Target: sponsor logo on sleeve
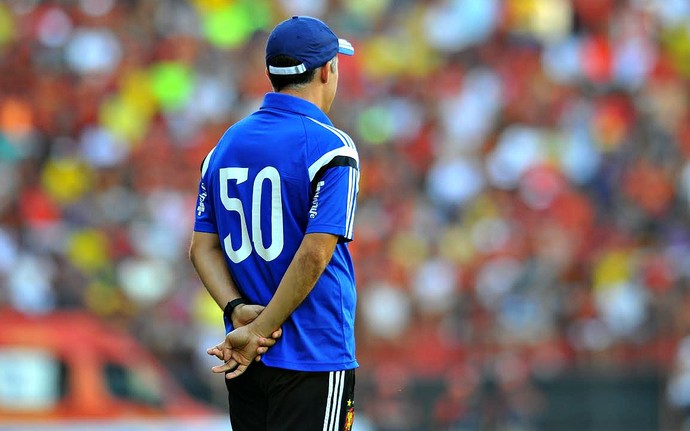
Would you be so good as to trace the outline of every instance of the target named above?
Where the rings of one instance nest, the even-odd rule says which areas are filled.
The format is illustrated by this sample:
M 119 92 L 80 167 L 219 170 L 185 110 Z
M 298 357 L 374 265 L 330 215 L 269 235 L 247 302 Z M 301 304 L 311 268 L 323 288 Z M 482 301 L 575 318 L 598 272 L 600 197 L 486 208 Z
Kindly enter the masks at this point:
M 207 194 L 205 184 L 202 183 L 201 186 L 202 191 L 199 195 L 198 200 L 197 212 L 197 216 L 201 216 L 203 212 L 204 213 L 205 209 L 205 205 L 204 203 L 207 196 Z
M 324 181 L 319 181 L 317 184 L 313 199 L 312 207 L 309 211 L 309 217 L 312 219 L 316 217 L 317 215 L 318 208 L 319 204 L 319 196 L 321 188 L 325 183 Z

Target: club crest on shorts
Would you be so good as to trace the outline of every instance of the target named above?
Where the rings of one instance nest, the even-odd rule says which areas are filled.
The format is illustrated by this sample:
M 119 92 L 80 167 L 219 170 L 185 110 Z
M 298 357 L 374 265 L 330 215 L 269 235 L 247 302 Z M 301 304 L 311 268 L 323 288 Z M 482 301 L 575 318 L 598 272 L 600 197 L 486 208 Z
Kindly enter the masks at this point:
M 345 421 L 345 425 L 343 431 L 351 431 L 353 425 L 355 412 L 354 411 L 354 404 L 352 400 L 348 400 L 347 403 L 349 408 L 346 415 Z

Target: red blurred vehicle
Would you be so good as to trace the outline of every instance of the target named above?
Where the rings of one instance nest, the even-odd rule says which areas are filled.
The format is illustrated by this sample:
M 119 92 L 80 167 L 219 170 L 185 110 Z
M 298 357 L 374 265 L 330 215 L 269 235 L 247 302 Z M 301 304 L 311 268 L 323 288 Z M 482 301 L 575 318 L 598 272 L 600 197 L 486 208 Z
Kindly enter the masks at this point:
M 195 400 L 185 393 L 163 366 L 127 333 L 110 327 L 91 315 L 81 312 L 58 312 L 42 316 L 29 316 L 10 310 L 0 310 L 0 425 L 34 423 L 45 423 L 40 429 L 47 429 L 47 424 L 73 423 L 67 428 L 76 429 L 75 421 L 89 421 L 93 423 L 139 422 L 143 424 L 164 420 L 176 425 L 173 429 L 192 429 L 197 427 L 190 424 L 212 421 L 229 429 L 229 420 L 221 412 Z

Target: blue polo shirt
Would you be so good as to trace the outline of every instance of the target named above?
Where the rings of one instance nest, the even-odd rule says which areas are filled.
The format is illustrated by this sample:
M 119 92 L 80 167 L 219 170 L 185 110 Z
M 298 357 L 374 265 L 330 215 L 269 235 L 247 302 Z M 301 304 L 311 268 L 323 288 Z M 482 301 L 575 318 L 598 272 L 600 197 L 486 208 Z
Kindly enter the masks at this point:
M 219 234 L 229 271 L 247 303 L 266 305 L 272 297 L 306 233 L 329 233 L 339 237 L 332 259 L 308 296 L 284 324 L 282 337 L 263 357 L 263 362 L 268 366 L 301 371 L 334 371 L 358 367 L 355 357 L 354 323 L 356 296 L 354 270 L 347 243 L 352 239 L 359 180 L 359 157 L 353 141 L 346 133 L 334 127 L 328 118 L 317 106 L 303 99 L 280 93 L 267 93 L 260 109 L 229 128 L 203 162 L 194 230 Z M 225 321 L 226 331 L 233 330 L 230 322 Z

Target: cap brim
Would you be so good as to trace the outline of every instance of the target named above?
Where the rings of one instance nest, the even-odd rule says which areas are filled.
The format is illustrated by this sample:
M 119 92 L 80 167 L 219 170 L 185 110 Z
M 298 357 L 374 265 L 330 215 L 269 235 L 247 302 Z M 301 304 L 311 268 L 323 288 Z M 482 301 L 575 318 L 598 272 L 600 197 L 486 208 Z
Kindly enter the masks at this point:
M 354 55 L 354 48 L 350 42 L 344 39 L 338 39 L 339 44 L 338 53 L 350 56 Z

